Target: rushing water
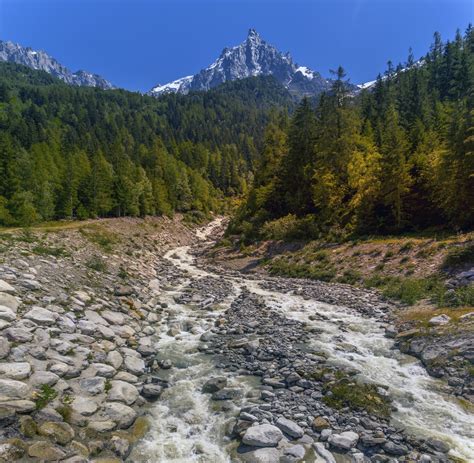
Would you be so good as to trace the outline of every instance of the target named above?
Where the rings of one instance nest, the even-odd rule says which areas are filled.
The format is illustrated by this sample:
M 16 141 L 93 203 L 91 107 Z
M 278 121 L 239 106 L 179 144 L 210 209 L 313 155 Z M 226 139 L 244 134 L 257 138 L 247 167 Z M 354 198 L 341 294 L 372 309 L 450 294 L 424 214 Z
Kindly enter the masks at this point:
M 169 304 L 168 316 L 162 324 L 162 330 L 157 348 L 163 358 L 172 360 L 175 367 L 167 374 L 170 386 L 152 408 L 153 426 L 147 437 L 132 455 L 130 461 L 151 463 L 160 462 L 176 462 L 223 463 L 230 462 L 229 445 L 224 436 L 229 415 L 216 411 L 208 395 L 201 393 L 201 386 L 211 376 L 224 374 L 214 371 L 210 358 L 197 351 L 200 334 L 211 328 L 219 312 L 195 311 L 192 307 L 174 302 L 174 296 L 180 293 L 190 280 L 210 276 L 224 278 L 232 283 L 233 291 L 222 306 L 224 310 L 245 288 L 263 297 L 268 305 L 287 316 L 317 327 L 318 332 L 312 341 L 312 347 L 329 355 L 329 361 L 357 369 L 361 380 L 385 385 L 398 410 L 392 415 L 393 424 L 416 436 L 433 437 L 447 441 L 452 447 L 452 454 L 469 462 L 474 460 L 474 416 L 463 408 L 456 399 L 445 393 L 443 383 L 428 376 L 419 361 L 393 348 L 393 341 L 385 337 L 383 328 L 377 320 L 368 318 L 350 309 L 305 299 L 290 293 L 286 294 L 263 289 L 258 280 L 250 280 L 228 273 L 217 275 L 197 267 L 188 246 L 169 251 L 165 257 L 172 264 L 187 272 L 187 279 L 165 293 L 163 300 Z M 177 339 L 166 334 L 170 326 L 181 326 L 190 320 L 194 326 L 193 332 L 183 331 Z M 216 222 L 198 231 L 196 237 L 204 243 L 220 223 Z M 229 377 L 230 382 L 239 382 L 241 387 L 251 388 L 250 384 L 237 377 Z M 322 314 L 321 320 L 311 321 L 309 315 Z

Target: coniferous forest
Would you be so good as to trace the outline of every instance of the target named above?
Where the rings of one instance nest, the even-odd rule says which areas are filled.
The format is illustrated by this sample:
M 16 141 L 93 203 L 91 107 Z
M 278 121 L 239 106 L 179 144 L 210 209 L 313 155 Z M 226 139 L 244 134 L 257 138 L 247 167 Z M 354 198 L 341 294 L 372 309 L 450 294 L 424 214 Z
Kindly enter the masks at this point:
M 288 92 L 270 76 L 231 81 L 207 92 L 196 92 L 186 95 L 170 94 L 155 98 L 126 91 L 71 87 L 43 72 L 10 63 L 0 63 L 0 225 L 26 225 L 54 219 L 159 214 L 196 210 L 204 213 L 221 210 L 227 199 L 238 196 L 245 198 L 229 229 L 249 239 L 282 234 L 287 238 L 311 237 L 329 233 L 344 234 L 389 233 L 438 227 L 464 230 L 474 226 L 474 32 L 470 26 L 463 35 L 458 32 L 452 41 L 443 42 L 438 33 L 428 53 L 417 62 L 410 52 L 406 62 L 396 67 L 389 62 L 386 71 L 373 86 L 356 94 L 349 89 L 342 66 L 337 71 L 332 89 L 315 100 L 304 99 L 297 105 Z
M 231 232 L 242 234 L 245 239 L 263 238 L 308 238 L 330 234 L 336 237 L 351 234 L 393 233 L 439 227 L 461 230 L 471 229 L 474 224 L 474 31 L 470 25 L 463 36 L 459 31 L 453 40 L 444 43 L 437 32 L 430 50 L 421 60 L 416 61 L 410 52 L 407 62 L 396 67 L 389 62 L 385 75 L 379 76 L 374 86 L 354 97 L 346 90 L 344 69 L 338 68 L 331 93 L 323 95 L 315 106 L 307 98 L 301 102 L 290 121 L 285 118 L 271 123 L 266 130 L 262 156 L 253 187 L 230 227 Z

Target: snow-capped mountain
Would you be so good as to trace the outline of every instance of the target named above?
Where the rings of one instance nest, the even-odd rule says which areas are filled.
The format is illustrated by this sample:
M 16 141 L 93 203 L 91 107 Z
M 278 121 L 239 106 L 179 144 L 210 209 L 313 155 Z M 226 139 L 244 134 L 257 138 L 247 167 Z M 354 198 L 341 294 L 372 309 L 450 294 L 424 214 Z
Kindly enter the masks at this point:
M 331 85 L 331 80 L 323 78 L 319 73 L 308 68 L 294 63 L 289 53 L 283 54 L 273 46 L 267 43 L 254 29 L 250 29 L 246 40 L 238 46 L 224 49 L 218 59 L 208 67 L 193 76 L 188 76 L 163 85 L 157 84 L 148 94 L 158 96 L 164 93 L 179 93 L 186 94 L 192 90 L 207 90 L 225 82 L 254 76 L 267 75 L 272 75 L 292 93 L 301 96 L 313 96 L 329 89 Z
M 18 44 L 8 41 L 0 41 L 0 61 L 12 62 L 27 66 L 33 69 L 45 71 L 71 85 L 97 87 L 103 89 L 111 89 L 115 87 L 112 84 L 97 74 L 93 74 L 82 70 L 72 73 L 69 69 L 62 65 L 54 58 L 43 51 L 36 51 L 28 47 L 24 47 Z

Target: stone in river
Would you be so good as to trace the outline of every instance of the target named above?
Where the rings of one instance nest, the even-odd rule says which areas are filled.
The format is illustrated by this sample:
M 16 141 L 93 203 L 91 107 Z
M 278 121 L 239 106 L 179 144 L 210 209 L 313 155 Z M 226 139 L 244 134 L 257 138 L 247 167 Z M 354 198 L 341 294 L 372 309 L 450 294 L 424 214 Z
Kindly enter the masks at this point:
M 242 442 L 247 445 L 259 447 L 276 447 L 280 441 L 283 437 L 283 434 L 279 428 L 275 426 L 268 424 L 263 424 L 259 425 L 253 426 L 246 431 L 243 437 Z

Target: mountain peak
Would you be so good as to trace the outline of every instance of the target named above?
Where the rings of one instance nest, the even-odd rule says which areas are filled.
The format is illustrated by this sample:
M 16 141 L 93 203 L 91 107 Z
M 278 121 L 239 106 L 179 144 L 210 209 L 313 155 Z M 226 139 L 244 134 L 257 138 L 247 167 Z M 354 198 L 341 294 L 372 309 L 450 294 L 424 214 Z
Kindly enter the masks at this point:
M 293 61 L 289 53 L 284 54 L 273 46 L 262 39 L 260 35 L 254 28 L 249 28 L 246 40 L 239 45 L 230 48 L 226 47 L 217 59 L 209 66 L 193 76 L 176 80 L 168 84 L 156 86 L 148 93 L 155 96 L 165 93 L 180 93 L 185 94 L 193 90 L 208 90 L 222 83 L 254 76 L 266 76 L 271 75 L 291 92 L 299 96 L 307 95 L 311 96 L 316 95 L 329 88 L 330 82 L 317 73 L 305 67 L 298 67 Z

